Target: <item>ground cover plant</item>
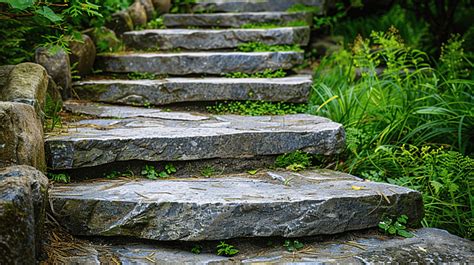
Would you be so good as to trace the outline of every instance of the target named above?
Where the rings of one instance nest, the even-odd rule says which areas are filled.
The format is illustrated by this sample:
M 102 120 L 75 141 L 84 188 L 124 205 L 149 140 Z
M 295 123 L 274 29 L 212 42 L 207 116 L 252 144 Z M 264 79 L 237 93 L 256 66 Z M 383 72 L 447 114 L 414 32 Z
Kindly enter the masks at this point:
M 377 181 L 384 181 L 413 188 L 422 192 L 425 205 L 426 216 L 422 225 L 438 227 L 471 239 L 474 220 L 472 189 L 473 181 L 474 121 L 474 105 L 472 63 L 472 54 L 463 50 L 464 40 L 459 36 L 454 36 L 442 46 L 440 58 L 435 64 L 424 51 L 406 45 L 394 27 L 386 32 L 372 32 L 369 38 L 358 37 L 350 49 L 342 50 L 322 59 L 316 73 L 314 88 L 310 102 L 310 113 L 325 116 L 345 125 L 347 137 L 347 150 L 342 162 L 337 164 L 337 169 L 342 170 Z
M 307 111 L 307 105 L 305 104 L 292 103 L 276 102 L 254 101 L 233 101 L 231 102 L 221 102 L 207 107 L 208 111 L 217 114 L 233 114 L 253 116 L 266 115 L 279 115 L 292 114 L 303 113 Z

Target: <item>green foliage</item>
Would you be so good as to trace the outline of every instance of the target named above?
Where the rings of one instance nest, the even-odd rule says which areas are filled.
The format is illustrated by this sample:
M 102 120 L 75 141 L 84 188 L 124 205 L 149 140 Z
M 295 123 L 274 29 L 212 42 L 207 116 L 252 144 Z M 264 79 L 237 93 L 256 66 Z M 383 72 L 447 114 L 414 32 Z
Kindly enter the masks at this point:
M 129 170 L 125 172 L 113 171 L 112 171 L 108 173 L 104 174 L 104 177 L 108 179 L 115 179 L 120 177 L 124 177 L 129 178 L 134 176 L 134 173 L 130 170 Z
M 297 240 L 285 240 L 284 245 L 283 245 L 289 253 L 290 252 L 295 252 L 300 250 L 304 248 L 304 244 L 300 242 Z
M 166 164 L 164 170 L 160 171 L 158 170 L 153 166 L 146 165 L 141 172 L 142 176 L 148 179 L 155 180 L 159 178 L 166 178 L 177 171 L 175 167 L 171 164 Z
M 198 245 L 194 245 L 191 250 L 192 253 L 197 255 L 201 253 L 202 251 L 202 246 Z
M 224 75 L 227 78 L 282 78 L 287 76 L 287 73 L 282 69 L 275 70 L 267 69 L 262 72 L 255 73 L 249 74 L 240 72 L 228 73 Z
M 156 77 L 156 75 L 152 73 L 142 72 L 130 72 L 132 73 L 128 73 L 127 77 L 132 80 L 136 80 L 151 79 L 155 79 Z
M 392 29 L 388 33 L 373 32 L 370 39 L 357 38 L 351 51 L 344 50 L 322 60 L 316 72 L 315 82 L 310 104 L 310 113 L 327 117 L 343 124 L 346 129 L 347 149 L 344 163 L 339 165 L 339 169 L 356 175 L 360 175 L 379 181 L 387 181 L 410 187 L 423 193 L 425 204 L 426 217 L 422 223 L 426 226 L 440 227 L 461 236 L 472 237 L 472 232 L 468 228 L 473 222 L 470 189 L 472 185 L 472 164 L 472 159 L 465 158 L 474 153 L 474 142 L 472 134 L 474 130 L 474 104 L 472 72 L 472 65 L 467 59 L 471 55 L 463 53 L 461 39 L 454 37 L 444 48 L 442 58 L 437 68 L 431 66 L 424 52 L 407 46 L 401 40 L 396 30 Z M 443 146 L 445 151 L 429 152 L 424 149 L 426 145 L 431 146 Z M 403 148 L 404 144 L 416 146 L 418 151 Z
M 57 174 L 52 173 L 48 173 L 48 178 L 51 180 L 55 182 L 62 183 L 69 183 L 70 181 L 70 176 L 66 174 L 63 173 Z
M 216 172 L 215 173 L 215 168 L 212 166 L 208 166 L 210 165 L 206 166 L 202 169 L 200 173 L 201 173 L 201 175 L 205 177 L 209 177 L 213 176 Z
M 346 13 L 346 11 L 343 3 L 339 2 L 335 4 L 335 9 L 336 7 L 337 11 L 334 15 L 322 16 L 315 16 L 314 19 L 314 24 L 313 26 L 317 29 L 319 29 L 325 27 L 329 27 L 331 32 L 336 24 L 338 23 L 341 18 L 345 17 Z
M 192 7 L 195 2 L 195 0 L 173 0 L 172 3 L 172 7 L 170 11 L 170 13 L 189 13 L 192 11 Z
M 406 215 L 400 215 L 395 222 L 390 218 L 385 218 L 383 221 L 379 222 L 378 227 L 387 234 L 392 235 L 398 235 L 406 238 L 410 238 L 414 236 L 413 234 L 406 230 L 406 226 L 408 218 Z
M 304 12 L 319 13 L 320 11 L 320 7 L 316 6 L 309 6 L 302 4 L 296 4 L 292 6 L 286 11 L 291 13 Z
M 62 104 L 61 100 L 55 100 L 48 94 L 47 93 L 46 97 L 44 113 L 45 115 L 45 131 L 50 131 L 54 130 L 57 126 L 61 126 L 62 124 L 62 119 L 60 115 L 58 114 L 61 112 L 62 108 Z
M 208 111 L 218 114 L 233 114 L 253 116 L 268 115 L 281 115 L 303 113 L 307 111 L 307 105 L 305 104 L 290 103 L 278 102 L 277 103 L 261 101 L 249 101 L 241 102 L 239 101 L 227 102 L 226 101 L 222 103 L 216 103 L 215 105 L 207 107 Z
M 312 162 L 312 155 L 309 154 L 298 150 L 293 152 L 284 154 L 277 157 L 275 161 L 275 166 L 281 168 L 285 168 L 292 171 L 297 171 L 305 169 L 311 166 Z
M 237 249 L 233 246 L 228 244 L 223 241 L 221 241 L 220 244 L 218 244 L 216 248 L 217 250 L 217 255 L 221 256 L 225 256 L 229 257 L 234 256 L 239 253 L 239 250 Z
M 290 51 L 303 52 L 303 51 L 300 46 L 296 44 L 292 45 L 270 45 L 260 42 L 247 42 L 249 43 L 244 43 L 239 45 L 237 48 L 238 51 L 245 52 L 283 52 Z

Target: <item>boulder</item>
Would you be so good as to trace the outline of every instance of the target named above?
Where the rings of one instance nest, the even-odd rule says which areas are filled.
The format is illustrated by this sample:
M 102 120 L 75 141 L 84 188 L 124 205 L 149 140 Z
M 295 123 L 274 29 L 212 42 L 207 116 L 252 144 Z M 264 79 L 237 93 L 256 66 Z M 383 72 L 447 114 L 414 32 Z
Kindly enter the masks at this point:
M 147 15 L 147 19 L 148 21 L 154 18 L 155 16 L 155 9 L 153 5 L 152 0 L 140 0 L 139 2 L 142 4 L 145 9 Z
M 2 89 L 6 84 L 8 80 L 8 77 L 11 71 L 14 67 L 14 65 L 3 65 L 5 66 L 0 66 L 0 92 Z
M 168 13 L 171 7 L 171 0 L 152 0 L 154 6 L 156 10 L 159 14 Z
M 91 38 L 86 35 L 82 35 L 82 41 L 74 41 L 70 43 L 70 48 L 71 52 L 69 56 L 71 65 L 76 65 L 77 75 L 84 76 L 90 74 L 92 70 L 95 59 L 96 54 L 96 50 L 95 45 Z
M 125 32 L 128 31 L 132 30 L 134 26 L 132 19 L 130 15 L 126 10 L 112 14 L 111 19 L 106 23 L 106 27 L 114 31 L 119 36 Z
M 121 49 L 122 45 L 121 41 L 118 39 L 114 31 L 108 28 L 104 27 L 99 27 L 101 28 L 97 28 L 89 30 L 86 34 L 92 39 L 95 45 L 97 53 L 98 52 L 109 52 L 118 51 Z
M 36 264 L 35 260 L 41 252 L 41 249 L 45 216 L 45 208 L 47 204 L 48 180 L 40 171 L 28 166 L 14 166 L 0 169 L 0 264 Z
M 48 73 L 53 79 L 62 89 L 61 93 L 64 100 L 65 99 L 70 98 L 71 94 L 72 79 L 70 63 L 68 54 L 64 50 L 60 49 L 56 51 L 52 51 L 51 49 L 43 48 L 37 48 L 35 55 L 35 61 L 39 64 L 45 67 Z
M 12 67 L 4 87 L 0 91 L 0 100 L 5 101 L 19 102 L 28 104 L 34 106 L 38 114 L 39 112 L 44 109 L 45 100 L 48 83 L 48 76 L 46 70 L 40 65 L 33 63 L 22 63 Z
M 14 164 L 20 164 L 32 166 L 42 171 L 46 171 L 43 135 L 43 128 L 40 119 L 35 111 L 34 107 L 23 103 L 9 102 L 0 102 L 0 167 L 8 166 Z
M 134 27 L 146 25 L 147 21 L 147 16 L 145 8 L 141 2 L 139 1 L 135 1 L 127 10 L 133 22 Z

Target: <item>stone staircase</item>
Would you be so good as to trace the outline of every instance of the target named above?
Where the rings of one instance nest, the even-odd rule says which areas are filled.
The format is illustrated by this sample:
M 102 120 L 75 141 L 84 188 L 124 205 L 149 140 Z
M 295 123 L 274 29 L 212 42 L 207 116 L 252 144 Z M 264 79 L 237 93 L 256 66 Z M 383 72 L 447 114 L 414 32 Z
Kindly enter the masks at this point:
M 125 32 L 122 37 L 130 51 L 97 56 L 96 67 L 105 74 L 75 83 L 74 91 L 81 100 L 65 102 L 65 106 L 73 115 L 63 131 L 49 135 L 45 143 L 49 168 L 54 172 L 64 172 L 74 176 L 74 183 L 66 185 L 55 184 L 49 195 L 55 219 L 73 235 L 86 236 L 90 240 L 100 237 L 108 244 L 119 246 L 97 251 L 89 255 L 71 255 L 68 259 L 70 263 L 85 264 L 104 263 L 102 255 L 115 257 L 112 263 L 137 264 L 236 262 L 250 258 L 257 263 L 262 255 L 250 248 L 249 255 L 237 256 L 233 260 L 208 254 L 201 256 L 159 245 L 149 240 L 188 242 L 245 238 L 265 240 L 269 237 L 299 237 L 331 235 L 377 227 L 379 221 L 385 216 L 407 215 L 412 224 L 419 223 L 424 215 L 421 194 L 412 190 L 388 184 L 368 182 L 347 174 L 325 170 L 310 170 L 295 172 L 270 168 L 276 156 L 298 150 L 324 156 L 332 156 L 343 152 L 345 137 L 342 125 L 321 117 L 304 114 L 269 116 L 213 115 L 191 107 L 202 102 L 244 100 L 261 100 L 279 102 L 306 102 L 312 85 L 311 76 L 294 75 L 282 78 L 225 78 L 221 75 L 234 72 L 251 73 L 280 69 L 289 70 L 303 62 L 303 52 L 234 52 L 235 48 L 242 43 L 258 41 L 271 45 L 307 45 L 309 37 L 309 27 L 262 29 L 237 29 L 244 23 L 307 20 L 309 15 L 283 12 L 295 2 L 316 5 L 321 4 L 319 0 L 295 1 L 272 0 L 262 1 L 196 1 L 195 10 L 209 9 L 217 13 L 164 15 L 164 22 L 170 29 Z M 172 177 L 156 180 L 140 178 L 96 179 L 108 172 L 127 170 L 138 172 L 147 164 L 161 169 L 170 162 L 178 170 Z M 109 74 L 125 74 L 139 72 L 167 76 L 161 79 L 145 80 L 112 79 Z M 199 175 L 204 165 L 212 166 L 218 174 L 205 177 Z M 166 105 L 161 108 L 136 107 L 137 105 Z M 270 261 L 288 261 L 277 254 Z M 301 261 L 326 261 L 313 256 Z M 149 251 L 168 255 L 142 256 Z M 126 244 L 136 241 L 143 245 Z M 215 26 L 228 29 L 208 29 Z M 203 29 L 186 29 L 191 26 Z

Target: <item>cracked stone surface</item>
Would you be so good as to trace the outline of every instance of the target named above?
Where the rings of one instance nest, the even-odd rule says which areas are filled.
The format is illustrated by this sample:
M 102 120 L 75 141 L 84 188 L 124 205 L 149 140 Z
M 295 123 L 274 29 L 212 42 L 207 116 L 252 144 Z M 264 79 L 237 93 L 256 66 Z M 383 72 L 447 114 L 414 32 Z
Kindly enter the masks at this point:
M 163 23 L 168 27 L 231 27 L 238 28 L 246 24 L 268 23 L 271 24 L 283 24 L 295 21 L 306 21 L 310 26 L 312 23 L 312 13 L 304 13 L 296 12 L 292 13 L 284 12 L 247 12 L 245 13 L 225 13 L 191 14 L 167 14 L 163 15 Z
M 325 0 L 246 0 L 242 1 L 236 0 L 197 0 L 193 8 L 194 11 L 205 11 L 218 13 L 221 12 L 255 12 L 278 11 L 285 11 L 296 4 L 300 4 L 308 6 L 316 6 L 321 7 L 320 14 L 323 10 Z
M 184 161 L 217 158 L 241 158 L 265 155 L 276 155 L 297 150 L 302 150 L 314 154 L 333 155 L 341 152 L 344 146 L 345 134 L 342 125 L 321 117 L 303 114 L 276 116 L 257 116 L 219 115 L 195 114 L 191 113 L 187 116 L 180 112 L 158 113 L 163 116 L 150 117 L 150 111 L 140 108 L 109 106 L 86 103 L 79 112 L 99 116 L 112 116 L 116 119 L 103 119 L 85 120 L 75 123 L 68 124 L 69 132 L 47 136 L 45 147 L 50 168 L 55 169 L 68 169 L 95 166 L 108 163 L 133 160 L 156 161 Z M 127 118 L 117 119 L 124 111 L 128 113 Z
M 229 100 L 254 100 L 294 102 L 302 103 L 307 102 L 312 83 L 312 76 L 291 76 L 291 77 L 268 79 L 264 78 L 243 78 L 239 79 L 229 78 L 169 78 L 158 80 L 94 80 L 75 82 L 74 89 L 77 95 L 80 99 L 112 103 L 143 105 L 148 103 L 158 105 L 182 102 L 214 101 Z
M 70 250 L 66 250 L 64 258 L 72 264 L 100 264 L 99 259 L 104 262 L 113 257 L 124 265 L 141 264 L 233 264 L 241 263 L 263 264 L 352 264 L 356 265 L 380 263 L 403 264 L 413 263 L 420 264 L 472 264 L 474 260 L 474 244 L 470 241 L 453 235 L 443 230 L 432 228 L 423 228 L 412 231 L 415 237 L 408 239 L 396 237 L 389 237 L 370 232 L 353 233 L 349 236 L 343 236 L 334 240 L 308 243 L 307 238 L 303 240 L 308 251 L 293 253 L 287 252 L 279 245 L 273 247 L 251 242 L 229 242 L 241 251 L 237 256 L 230 258 L 215 256 L 213 248 L 205 249 L 200 255 L 192 254 L 186 246 L 179 247 L 160 244 L 149 245 L 137 243 L 125 245 L 117 244 L 105 248 L 99 245 L 87 242 L 81 249 L 89 250 L 80 255 Z M 113 263 L 112 259 L 109 263 Z
M 134 72 L 145 72 L 159 74 L 179 75 L 200 74 L 211 74 L 218 75 L 235 72 L 252 73 L 261 72 L 268 69 L 274 70 L 283 69 L 289 69 L 303 62 L 303 53 L 299 52 L 257 52 L 253 53 L 235 52 L 184 52 L 182 53 L 128 53 L 106 54 L 98 55 L 96 61 L 96 68 L 101 69 L 105 72 L 123 73 Z
M 295 237 L 332 234 L 375 227 L 384 215 L 395 216 L 406 214 L 411 222 L 418 223 L 423 216 L 422 198 L 420 193 L 409 189 L 389 184 L 362 181 L 349 175 L 337 173 L 331 178 L 327 169 L 322 176 L 316 171 L 296 173 L 262 172 L 253 176 L 247 174 L 218 176 L 212 178 L 168 179 L 155 181 L 147 180 L 130 181 L 126 180 L 109 180 L 81 183 L 54 187 L 51 192 L 51 200 L 57 220 L 75 235 L 118 236 L 129 236 L 143 239 L 192 241 L 209 240 L 219 240 L 244 237 L 263 237 L 272 236 Z
M 126 46 L 135 50 L 142 49 L 173 50 L 173 49 L 196 50 L 204 50 L 233 49 L 244 43 L 251 42 L 260 42 L 269 45 L 290 45 L 297 44 L 303 46 L 307 46 L 309 39 L 310 31 L 309 27 L 282 27 L 284 28 L 266 29 L 166 29 L 156 29 L 133 31 L 124 33 L 123 38 Z

